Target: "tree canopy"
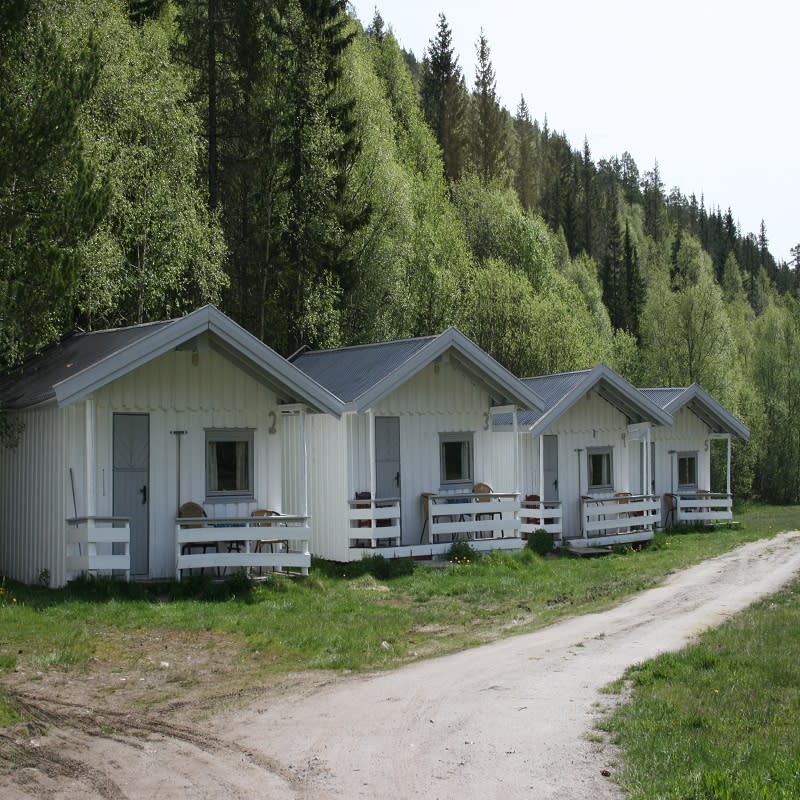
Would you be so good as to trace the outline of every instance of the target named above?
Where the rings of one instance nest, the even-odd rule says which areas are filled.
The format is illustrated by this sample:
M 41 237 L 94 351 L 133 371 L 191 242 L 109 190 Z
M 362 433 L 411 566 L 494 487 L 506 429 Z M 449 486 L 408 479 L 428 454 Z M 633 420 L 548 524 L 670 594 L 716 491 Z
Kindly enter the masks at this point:
M 596 160 L 588 139 L 576 148 L 545 119 L 537 120 L 533 93 L 510 113 L 499 101 L 490 43 L 482 30 L 477 33 L 473 85 L 467 87 L 447 19 L 441 14 L 420 61 L 400 47 L 379 11 L 365 31 L 340 0 L 102 0 L 8 0 L 0 11 L 0 365 L 8 365 L 72 327 L 95 328 L 177 316 L 209 300 L 280 352 L 431 334 L 455 324 L 517 375 L 586 368 L 604 360 L 641 386 L 698 382 L 741 417 L 754 431 L 750 446 L 734 448 L 736 491 L 792 502 L 800 500 L 800 445 L 797 428 L 800 243 L 787 264 L 772 257 L 766 220 L 754 234 L 739 230 L 733 209 L 707 208 L 704 199 L 669 189 L 657 161 L 641 170 L 628 152 Z

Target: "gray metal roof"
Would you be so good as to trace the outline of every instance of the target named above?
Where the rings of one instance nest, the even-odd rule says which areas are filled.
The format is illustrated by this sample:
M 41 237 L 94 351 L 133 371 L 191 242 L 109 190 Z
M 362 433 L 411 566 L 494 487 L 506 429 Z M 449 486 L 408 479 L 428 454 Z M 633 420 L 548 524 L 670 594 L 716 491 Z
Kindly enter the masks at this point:
M 54 386 L 133 343 L 149 336 L 157 329 L 169 324 L 168 320 L 123 328 L 91 332 L 75 330 L 26 358 L 22 364 L 0 373 L 0 405 L 9 408 L 21 408 L 39 404 L 55 398 Z
M 301 352 L 292 358 L 293 363 L 359 413 L 369 409 L 428 365 L 448 352 L 461 369 L 483 383 L 495 402 L 541 411 L 544 403 L 539 396 L 456 328 L 451 327 L 437 336 L 426 337 L 324 351 Z
M 524 383 L 536 391 L 545 402 L 545 410 L 549 410 L 554 406 L 586 376 L 590 373 L 590 369 L 571 372 L 540 376 L 522 379 Z
M 76 332 L 34 354 L 21 365 L 0 375 L 0 403 L 9 408 L 22 408 L 55 401 L 61 406 L 66 406 L 87 396 L 94 391 L 171 350 L 202 342 L 223 355 L 254 378 L 274 391 L 281 401 L 304 403 L 317 410 L 341 415 L 342 403 L 328 391 L 213 306 L 207 305 L 179 319 L 92 333 Z
M 737 436 L 744 441 L 749 441 L 750 431 L 743 423 L 707 392 L 695 382 L 690 387 L 675 387 L 647 388 L 639 390 L 656 402 L 666 411 L 672 415 L 684 407 L 689 409 L 715 433 L 726 433 Z
M 524 412 L 518 415 L 519 422 L 535 435 L 543 433 L 563 414 L 590 391 L 594 391 L 601 397 L 620 411 L 632 423 L 647 422 L 671 426 L 671 415 L 640 392 L 624 378 L 604 364 L 599 364 L 592 369 L 527 378 L 522 381 L 539 394 L 547 404 L 543 414 L 537 416 Z
M 670 388 L 663 387 L 659 388 L 643 388 L 638 390 L 663 409 L 678 396 L 685 391 L 686 387 L 674 387 Z
M 328 350 L 304 351 L 292 357 L 291 362 L 310 377 L 346 403 L 353 401 L 390 374 L 402 364 L 436 338 L 435 336 L 424 337 Z

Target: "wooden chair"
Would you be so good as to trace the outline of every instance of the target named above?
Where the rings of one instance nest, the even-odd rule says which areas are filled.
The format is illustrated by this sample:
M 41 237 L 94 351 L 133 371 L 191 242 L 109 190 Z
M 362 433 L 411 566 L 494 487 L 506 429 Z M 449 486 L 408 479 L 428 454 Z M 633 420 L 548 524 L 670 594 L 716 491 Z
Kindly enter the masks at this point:
M 178 518 L 206 518 L 207 515 L 203 506 L 193 501 L 189 501 L 182 504 L 179 509 Z M 209 552 L 217 552 L 218 548 L 216 542 L 184 542 L 181 547 L 181 555 L 191 554 L 194 549 L 202 550 L 203 555 Z M 200 523 L 188 523 L 181 524 L 181 528 L 200 528 L 205 527 Z M 204 574 L 204 568 L 200 568 L 200 574 Z
M 486 504 L 494 502 L 494 498 L 492 497 L 493 489 L 488 483 L 480 482 L 473 485 L 473 494 L 480 495 L 474 499 L 476 503 Z M 502 512 L 498 511 L 489 511 L 485 512 L 479 512 L 474 515 L 475 521 L 489 519 L 493 520 L 497 518 L 502 519 Z M 484 532 L 476 532 L 476 538 L 493 538 L 494 534 L 491 530 Z
M 254 552 L 261 553 L 267 552 L 272 553 L 276 552 L 275 548 L 276 546 L 284 549 L 277 552 L 288 552 L 288 540 L 277 538 L 260 538 L 255 540 L 253 550 Z M 267 519 L 267 518 L 280 516 L 278 512 L 270 509 L 256 509 L 251 513 L 251 517 L 261 519 L 261 521 L 250 523 L 255 527 L 274 527 L 276 523 Z M 259 567 L 259 574 L 263 574 L 263 567 Z

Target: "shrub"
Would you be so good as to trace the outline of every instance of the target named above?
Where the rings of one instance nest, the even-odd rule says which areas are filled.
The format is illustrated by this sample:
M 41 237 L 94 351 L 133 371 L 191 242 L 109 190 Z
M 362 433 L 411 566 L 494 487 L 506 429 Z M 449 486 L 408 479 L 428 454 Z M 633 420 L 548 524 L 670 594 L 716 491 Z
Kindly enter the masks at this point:
M 527 540 L 526 547 L 543 556 L 553 551 L 553 534 L 543 529 L 537 529 L 530 533 Z
M 407 558 L 386 559 L 383 555 L 379 554 L 351 562 L 337 562 L 314 558 L 311 566 L 330 577 L 352 579 L 367 574 L 382 580 L 409 575 L 413 573 L 415 566 L 413 559 Z
M 454 564 L 467 564 L 476 562 L 481 559 L 481 554 L 476 550 L 466 541 L 457 541 L 452 543 L 447 555 L 447 560 Z

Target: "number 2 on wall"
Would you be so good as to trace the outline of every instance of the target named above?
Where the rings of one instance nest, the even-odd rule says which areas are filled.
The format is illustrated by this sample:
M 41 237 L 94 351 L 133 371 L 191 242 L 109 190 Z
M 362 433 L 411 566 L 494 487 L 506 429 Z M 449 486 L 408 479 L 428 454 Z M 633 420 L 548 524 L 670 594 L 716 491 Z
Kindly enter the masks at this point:
M 270 425 L 268 429 L 268 434 L 275 434 L 277 431 L 277 416 L 275 411 L 271 411 L 267 414 L 270 421 Z

